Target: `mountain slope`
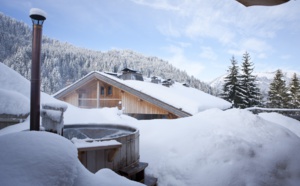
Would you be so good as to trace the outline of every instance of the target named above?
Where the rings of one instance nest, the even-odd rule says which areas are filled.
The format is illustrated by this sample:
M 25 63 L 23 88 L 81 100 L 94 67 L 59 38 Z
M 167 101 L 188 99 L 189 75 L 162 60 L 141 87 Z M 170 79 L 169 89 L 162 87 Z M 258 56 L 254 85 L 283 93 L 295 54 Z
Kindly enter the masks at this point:
M 51 94 L 66 86 L 66 85 L 79 79 L 83 76 L 92 71 L 112 71 L 117 72 L 126 67 L 128 67 L 139 71 L 145 76 L 149 77 L 155 75 L 166 79 L 169 78 L 179 82 L 188 82 L 190 86 L 212 94 L 214 92 L 209 85 L 187 74 L 186 72 L 176 68 L 166 61 L 163 60 L 156 57 L 148 57 L 130 50 L 112 50 L 107 52 L 95 51 L 77 47 L 67 43 L 62 42 L 45 37 L 43 37 L 42 43 L 41 64 L 42 62 L 41 73 L 42 81 L 41 90 L 47 93 Z M 0 31 L 0 61 L 12 68 L 28 79 L 30 79 L 31 69 L 31 30 L 28 25 L 8 17 L 0 13 L 0 25 L 2 29 Z

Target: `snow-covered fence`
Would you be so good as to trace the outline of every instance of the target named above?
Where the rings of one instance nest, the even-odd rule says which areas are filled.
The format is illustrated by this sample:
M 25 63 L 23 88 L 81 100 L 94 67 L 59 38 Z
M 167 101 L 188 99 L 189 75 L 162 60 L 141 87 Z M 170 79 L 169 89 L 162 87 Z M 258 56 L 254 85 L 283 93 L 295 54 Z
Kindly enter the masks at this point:
M 291 117 L 300 121 L 300 109 L 296 109 L 280 108 L 266 108 L 256 107 L 252 107 L 250 108 L 246 108 L 246 110 L 248 110 L 254 113 L 255 114 L 261 113 L 264 112 L 276 112 L 280 113 L 289 117 Z
M 42 104 L 41 116 L 42 118 L 42 125 L 46 131 L 56 133 L 60 135 L 62 135 L 63 128 L 64 124 L 63 118 L 63 114 L 66 110 L 67 109 L 67 105 L 65 104 L 52 103 L 48 103 L 46 104 Z

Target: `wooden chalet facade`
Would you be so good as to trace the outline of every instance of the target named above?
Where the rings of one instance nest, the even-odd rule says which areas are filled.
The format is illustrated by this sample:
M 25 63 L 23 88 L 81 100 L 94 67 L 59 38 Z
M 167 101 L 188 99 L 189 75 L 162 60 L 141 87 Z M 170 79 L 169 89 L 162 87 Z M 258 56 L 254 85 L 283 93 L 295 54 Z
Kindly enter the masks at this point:
M 176 118 L 191 116 L 191 114 L 174 107 L 162 101 L 157 99 L 137 90 L 122 83 L 119 78 L 105 73 L 99 72 L 92 72 L 87 75 L 81 79 L 62 90 L 53 95 L 58 99 L 66 102 L 78 107 L 83 108 L 91 108 L 114 107 L 123 108 L 123 113 L 129 115 L 138 119 L 144 119 L 167 118 L 171 119 Z

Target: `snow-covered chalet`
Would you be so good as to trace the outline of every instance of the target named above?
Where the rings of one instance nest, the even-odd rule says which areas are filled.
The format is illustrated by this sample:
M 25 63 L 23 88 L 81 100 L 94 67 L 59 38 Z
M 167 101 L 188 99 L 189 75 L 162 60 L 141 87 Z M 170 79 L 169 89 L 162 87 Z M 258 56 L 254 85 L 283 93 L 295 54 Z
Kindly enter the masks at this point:
M 232 105 L 224 100 L 205 93 L 197 89 L 189 87 L 171 80 L 157 81 L 157 77 L 144 80 L 143 76 L 139 73 L 137 71 L 126 68 L 123 69 L 121 74 L 93 71 L 79 80 L 59 91 L 53 95 L 56 98 L 81 108 L 92 108 L 115 107 L 122 109 L 123 113 L 139 119 L 144 119 L 167 118 L 171 119 L 185 117 L 193 115 L 201 111 L 211 108 L 227 109 Z

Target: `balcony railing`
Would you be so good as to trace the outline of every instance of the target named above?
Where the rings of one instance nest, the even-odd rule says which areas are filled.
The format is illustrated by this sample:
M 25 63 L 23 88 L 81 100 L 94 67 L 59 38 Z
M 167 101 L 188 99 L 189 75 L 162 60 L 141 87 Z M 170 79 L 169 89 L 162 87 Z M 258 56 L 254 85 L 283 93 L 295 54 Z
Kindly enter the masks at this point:
M 118 106 L 121 99 L 117 99 L 113 98 L 109 99 L 100 99 L 99 102 L 98 106 L 97 104 L 97 99 L 93 98 L 79 98 L 78 101 L 78 107 L 83 108 L 97 108 L 97 105 L 99 108 L 106 107 L 116 107 Z

